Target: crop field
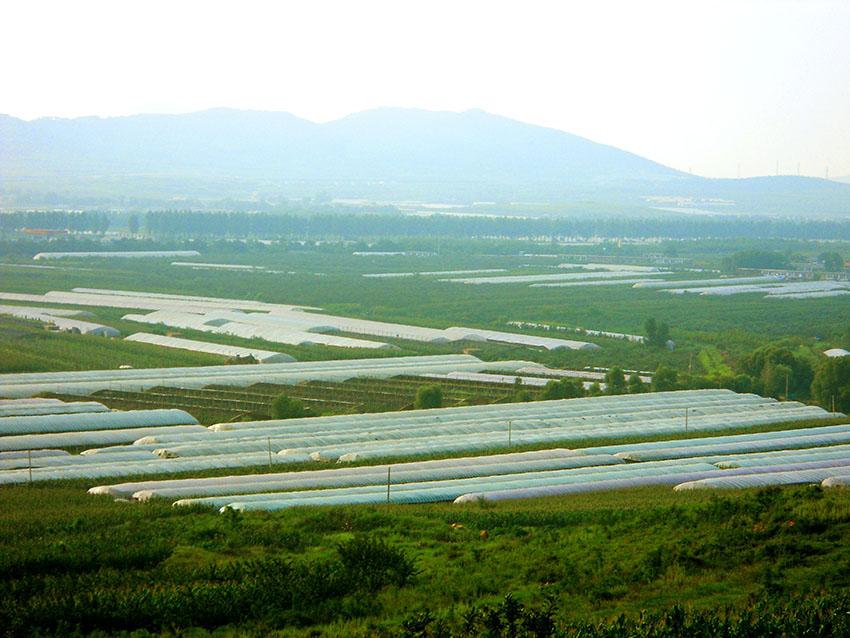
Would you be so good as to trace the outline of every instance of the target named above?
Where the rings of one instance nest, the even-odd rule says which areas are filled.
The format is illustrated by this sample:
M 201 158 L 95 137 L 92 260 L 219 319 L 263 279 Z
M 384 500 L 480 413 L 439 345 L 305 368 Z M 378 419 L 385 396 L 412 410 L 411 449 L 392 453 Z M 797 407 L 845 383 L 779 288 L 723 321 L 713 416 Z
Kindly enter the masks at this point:
M 593 389 L 575 414 L 546 407 L 553 389 L 447 378 L 403 376 L 250 384 L 104 389 L 81 396 L 61 392 L 45 396 L 66 401 L 96 401 L 121 411 L 176 409 L 220 430 L 178 424 L 110 443 L 56 444 L 70 454 L 22 462 L 20 444 L 6 446 L 0 495 L 0 635 L 503 636 L 751 636 L 846 635 L 850 630 L 850 566 L 843 551 L 850 538 L 850 492 L 820 486 L 825 476 L 850 481 L 850 426 L 827 391 L 814 392 L 827 347 L 845 347 L 850 298 L 764 299 L 762 295 L 674 295 L 629 284 L 531 288 L 528 283 L 465 285 L 440 278 L 559 276 L 558 264 L 592 261 L 647 263 L 670 244 L 575 246 L 533 241 L 399 239 L 371 242 L 118 241 L 114 248 L 198 250 L 204 263 L 255 267 L 195 269 L 160 260 L 79 259 L 30 269 L 33 250 L 97 250 L 95 241 L 6 242 L 0 292 L 40 294 L 82 287 L 229 298 L 317 307 L 333 315 L 441 329 L 460 326 L 593 342 L 601 350 L 553 350 L 496 342 L 435 343 L 341 332 L 334 335 L 390 343 L 388 350 L 283 344 L 122 319 L 148 310 L 78 305 L 124 336 L 144 332 L 281 352 L 301 362 L 470 354 L 485 362 L 480 371 L 514 374 L 513 362 L 532 362 L 559 369 L 636 370 L 654 373 L 644 385 Z M 0 317 L 0 373 L 196 367 L 230 364 L 226 357 L 115 339 L 56 332 L 31 321 Z M 677 241 L 673 280 L 717 277 L 725 253 L 753 248 L 752 242 Z M 674 349 L 589 333 L 580 329 L 646 336 L 648 318 L 668 326 Z M 281 394 L 302 403 L 306 418 L 268 421 Z M 422 386 L 439 386 L 443 410 L 414 411 Z M 820 246 L 779 240 L 768 248 L 813 258 Z M 761 489 L 729 489 L 716 480 L 771 485 Z M 742 405 L 728 411 L 712 404 L 714 395 Z M 201 491 L 183 480 L 211 480 Z M 98 484 L 113 496 L 84 493 Z M 273 364 L 250 364 L 253 374 Z
M 468 381 L 414 377 L 398 377 L 389 379 L 353 379 L 342 382 L 308 382 L 292 385 L 259 384 L 245 388 L 237 388 L 213 385 L 203 389 L 190 390 L 162 387 L 140 392 L 105 390 L 91 394 L 88 398 L 101 402 L 114 409 L 149 409 L 155 407 L 172 407 L 190 411 L 203 425 L 227 421 L 264 419 L 270 418 L 273 400 L 282 394 L 301 401 L 312 415 L 369 412 L 412 409 L 418 388 L 427 385 L 439 385 L 442 390 L 443 405 L 447 407 L 478 404 L 508 402 L 514 400 L 517 389 L 511 384 L 482 384 Z M 56 394 L 48 395 L 68 401 L 78 401 L 84 397 Z M 530 389 L 531 399 L 540 395 L 540 389 Z
M 583 635 L 600 637 L 709 635 L 748 636 L 802 635 L 803 628 L 829 628 L 841 636 L 849 607 L 840 594 L 850 585 L 850 569 L 844 549 L 850 538 L 850 495 L 844 491 L 794 488 L 786 491 L 676 494 L 655 488 L 576 497 L 482 506 L 379 506 L 223 516 L 202 508 L 173 508 L 156 500 L 135 507 L 85 495 L 77 484 L 4 488 L 0 528 L 3 634 L 93 632 L 149 634 L 193 628 L 196 635 L 269 635 L 423 636 L 480 635 L 490 626 L 490 635 L 570 636 L 587 622 Z M 538 630 L 512 634 L 505 621 L 518 623 L 539 622 Z M 737 629 L 721 634 L 707 633 L 725 621 Z M 794 601 L 793 612 L 783 601 Z

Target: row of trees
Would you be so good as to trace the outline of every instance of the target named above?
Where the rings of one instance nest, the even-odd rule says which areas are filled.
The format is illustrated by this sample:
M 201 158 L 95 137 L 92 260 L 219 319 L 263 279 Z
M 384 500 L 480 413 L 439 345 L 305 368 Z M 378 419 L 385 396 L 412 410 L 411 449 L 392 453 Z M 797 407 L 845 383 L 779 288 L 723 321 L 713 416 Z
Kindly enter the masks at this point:
M 17 212 L 6 212 L 0 215 L 0 232 L 9 232 L 27 229 L 64 230 L 76 232 L 88 232 L 101 233 L 106 232 L 110 225 L 110 218 L 107 213 L 99 211 L 19 211 Z
M 152 211 L 145 214 L 142 226 L 145 231 L 154 236 L 282 237 L 372 237 L 379 233 L 385 236 L 503 237 L 507 238 L 592 236 L 605 237 L 633 237 L 662 236 L 677 239 L 687 239 L 695 237 L 742 238 L 780 237 L 806 239 L 850 239 L 850 223 L 838 220 L 795 221 L 790 219 L 748 218 L 707 218 L 615 217 L 583 216 L 526 218 L 438 216 L 421 217 L 406 215 L 381 215 L 350 212 L 294 213 L 222 213 L 187 211 Z
M 22 211 L 6 213 L 0 217 L 0 233 L 30 228 L 104 233 L 113 221 L 134 234 L 140 230 L 154 237 L 227 237 L 231 238 L 268 237 L 373 237 L 379 234 L 386 236 L 502 237 L 507 238 L 592 236 L 612 238 L 658 236 L 680 239 L 699 237 L 732 238 L 752 238 L 777 237 L 803 239 L 850 239 L 850 222 L 838 220 L 809 220 L 805 222 L 778 218 L 720 218 L 604 217 L 584 215 L 518 218 L 498 217 L 467 217 L 440 215 L 425 217 L 376 212 L 346 211 L 323 205 L 310 208 L 277 212 L 217 212 L 186 210 L 151 211 L 131 214 L 102 211 Z M 766 251 L 745 251 L 728 259 L 724 266 L 731 270 L 738 267 L 763 268 L 782 268 L 788 265 L 788 255 Z M 844 260 L 835 253 L 826 253 L 819 259 L 827 270 L 841 270 Z

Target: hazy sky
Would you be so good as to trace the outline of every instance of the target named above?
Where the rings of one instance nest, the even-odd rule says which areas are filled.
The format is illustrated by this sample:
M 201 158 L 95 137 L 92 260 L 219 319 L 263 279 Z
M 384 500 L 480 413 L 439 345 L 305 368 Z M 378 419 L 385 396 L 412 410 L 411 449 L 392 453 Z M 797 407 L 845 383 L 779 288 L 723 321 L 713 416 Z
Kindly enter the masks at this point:
M 0 112 L 30 119 L 43 116 L 118 115 L 145 112 L 184 112 L 216 106 L 287 111 L 318 122 L 377 106 L 402 106 L 459 111 L 476 108 L 564 130 L 635 152 L 676 168 L 710 176 L 774 174 L 778 160 L 781 173 L 823 176 L 850 175 L 850 0 L 752 0 L 585 2 L 378 1 L 362 0 L 288 2 L 152 0 L 67 1 L 5 0 L 0 4 Z

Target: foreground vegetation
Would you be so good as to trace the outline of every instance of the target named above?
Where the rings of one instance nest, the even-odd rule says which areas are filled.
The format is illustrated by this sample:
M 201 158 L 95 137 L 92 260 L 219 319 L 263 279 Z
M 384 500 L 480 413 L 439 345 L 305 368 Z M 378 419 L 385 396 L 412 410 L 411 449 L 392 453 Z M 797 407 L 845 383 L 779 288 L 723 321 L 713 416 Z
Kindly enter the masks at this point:
M 43 634 L 58 635 L 131 632 L 174 633 L 193 627 L 196 636 L 217 630 L 217 635 L 553 636 L 846 636 L 848 599 L 838 594 L 850 586 L 850 564 L 845 549 L 850 537 L 850 493 L 816 488 L 685 494 L 654 488 L 537 501 L 456 507 L 451 505 L 300 509 L 277 513 L 219 514 L 213 510 L 174 508 L 165 503 L 129 504 L 84 495 L 81 482 L 0 489 L 0 631 L 5 635 Z

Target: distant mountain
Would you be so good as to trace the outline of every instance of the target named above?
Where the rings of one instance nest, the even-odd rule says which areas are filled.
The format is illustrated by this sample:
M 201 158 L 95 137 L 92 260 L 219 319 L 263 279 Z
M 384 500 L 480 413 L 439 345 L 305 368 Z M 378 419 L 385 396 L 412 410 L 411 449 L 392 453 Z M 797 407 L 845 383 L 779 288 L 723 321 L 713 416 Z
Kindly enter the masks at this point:
M 561 201 L 585 198 L 634 199 L 647 195 L 716 197 L 781 205 L 789 197 L 821 211 L 827 201 L 827 208 L 850 213 L 850 186 L 807 178 L 764 178 L 757 180 L 709 180 L 689 175 L 631 153 L 558 130 L 528 124 L 476 110 L 459 113 L 389 108 L 361 112 L 321 125 L 285 113 L 215 109 L 183 115 L 141 115 L 108 118 L 86 117 L 74 119 L 44 118 L 29 122 L 0 114 L 0 190 L 13 200 L 38 190 L 111 197 L 238 197 L 325 193 L 329 196 L 456 201 L 495 199 L 502 201 Z
M 480 111 L 457 113 L 404 109 L 380 109 L 354 114 L 321 126 L 286 113 L 215 109 L 184 115 L 143 115 L 111 118 L 43 119 L 28 122 L 0 115 L 0 170 L 12 175 L 63 173 L 149 174 L 225 175 L 242 178 L 488 181 L 492 180 L 589 182 L 610 183 L 620 180 L 670 179 L 682 174 L 641 157 L 564 132 L 526 124 Z

